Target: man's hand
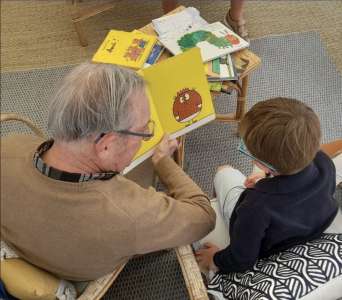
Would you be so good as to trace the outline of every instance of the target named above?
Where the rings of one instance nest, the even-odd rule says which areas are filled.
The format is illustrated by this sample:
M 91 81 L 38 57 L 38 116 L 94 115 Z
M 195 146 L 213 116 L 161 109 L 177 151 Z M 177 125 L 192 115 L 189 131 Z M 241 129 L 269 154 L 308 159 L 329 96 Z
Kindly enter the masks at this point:
M 201 268 L 216 271 L 218 270 L 214 263 L 213 258 L 216 252 L 220 250 L 217 246 L 211 243 L 205 243 L 203 248 L 202 248 L 195 253 L 196 257 L 196 259 Z
M 247 188 L 253 188 L 258 181 L 266 176 L 264 172 L 256 172 L 258 173 L 254 173 L 247 177 L 244 183 L 244 184 L 246 187 Z
M 167 156 L 171 156 L 178 147 L 178 143 L 176 139 L 170 139 L 168 135 L 164 135 L 163 139 L 161 141 L 156 148 L 152 157 L 152 161 L 155 166 L 163 157 Z

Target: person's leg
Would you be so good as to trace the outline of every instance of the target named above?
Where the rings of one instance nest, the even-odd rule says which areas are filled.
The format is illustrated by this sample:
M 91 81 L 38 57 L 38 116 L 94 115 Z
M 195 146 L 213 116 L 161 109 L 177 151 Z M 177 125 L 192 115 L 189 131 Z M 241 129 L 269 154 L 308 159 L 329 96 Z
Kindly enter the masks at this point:
M 171 11 L 175 9 L 178 5 L 178 1 L 176 0 L 162 0 L 162 6 L 164 14 L 166 14 Z
M 220 168 L 217 172 L 214 178 L 214 187 L 216 195 L 217 200 L 219 204 L 220 209 L 223 216 L 227 225 L 229 225 L 229 221 L 232 213 L 241 193 L 245 190 L 244 182 L 246 178 L 240 171 L 229 166 L 225 166 Z
M 197 251 L 204 244 L 208 242 L 213 243 L 221 249 L 227 247 L 230 241 L 229 234 L 229 221 L 235 205 L 244 189 L 245 176 L 239 171 L 229 166 L 225 166 L 219 168 L 214 178 L 214 185 L 216 198 L 212 199 L 210 204 L 216 213 L 216 222 L 214 230 L 194 245 Z M 207 278 L 209 280 L 214 276 L 214 272 L 202 269 L 201 271 Z
M 234 209 L 235 205 L 244 189 L 245 176 L 240 171 L 228 166 L 220 167 L 215 176 L 214 183 L 216 198 L 211 200 L 211 205 L 216 213 L 216 224 L 214 230 L 201 240 L 198 242 L 200 243 L 194 246 L 197 248 L 207 242 L 215 243 L 220 248 L 225 248 L 229 243 L 229 220 Z
M 231 5 L 224 19 L 224 23 L 232 28 L 237 34 L 243 38 L 248 40 L 248 34 L 247 30 L 245 26 L 245 21 L 243 17 L 243 10 L 244 0 L 231 0 Z
M 239 20 L 243 19 L 243 10 L 244 0 L 231 0 L 230 15 L 231 19 L 235 21 L 239 21 Z

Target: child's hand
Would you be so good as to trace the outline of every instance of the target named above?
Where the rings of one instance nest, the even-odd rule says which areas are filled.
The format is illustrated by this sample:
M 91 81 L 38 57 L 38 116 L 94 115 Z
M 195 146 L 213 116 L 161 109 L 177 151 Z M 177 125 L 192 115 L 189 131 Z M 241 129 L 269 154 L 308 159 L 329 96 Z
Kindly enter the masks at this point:
M 266 176 L 264 172 L 256 172 L 258 173 L 254 173 L 247 177 L 244 183 L 244 184 L 246 187 L 247 188 L 253 188 L 258 181 Z
M 216 252 L 220 250 L 217 246 L 211 243 L 205 243 L 203 248 L 200 248 L 202 249 L 196 251 L 195 256 L 196 254 L 196 259 L 200 267 L 210 270 L 217 271 L 217 268 L 214 263 L 213 258 Z
M 224 169 L 233 168 L 232 166 L 228 165 L 222 165 L 218 167 L 216 172 L 218 172 Z

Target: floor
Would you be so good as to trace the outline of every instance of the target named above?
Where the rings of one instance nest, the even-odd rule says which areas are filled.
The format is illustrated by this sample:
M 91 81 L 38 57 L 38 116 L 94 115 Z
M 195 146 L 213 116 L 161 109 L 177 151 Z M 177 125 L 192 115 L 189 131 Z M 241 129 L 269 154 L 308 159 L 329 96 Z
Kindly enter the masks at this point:
M 1 71 L 8 71 L 49 67 L 58 65 L 75 64 L 90 59 L 109 29 L 131 30 L 140 27 L 162 15 L 161 1 L 155 0 L 146 1 L 132 0 L 115 0 L 116 5 L 114 9 L 92 18 L 84 22 L 84 27 L 89 43 L 88 47 L 80 47 L 70 16 L 72 12 L 71 0 L 51 0 L 47 1 L 31 0 L 1 0 Z M 318 31 L 338 69 L 342 71 L 342 1 L 295 1 L 282 1 L 278 0 L 268 1 L 259 1 L 247 0 L 245 6 L 245 15 L 251 39 L 273 34 L 280 34 L 303 31 Z M 178 0 L 179 4 L 186 6 L 193 6 L 199 9 L 203 17 L 210 22 L 222 20 L 230 2 L 226 0 Z M 90 5 L 100 0 L 82 0 L 82 5 Z
M 88 47 L 81 47 L 71 20 L 72 7 L 71 0 L 51 0 L 47 1 L 31 0 L 1 0 L 1 72 L 51 67 L 55 66 L 80 63 L 91 58 L 105 36 L 109 29 L 130 30 L 141 27 L 148 23 L 153 19 L 162 15 L 161 1 L 155 0 L 146 1 L 134 0 L 116 0 L 114 9 L 89 19 L 82 23 L 89 43 Z M 278 35 L 287 33 L 305 31 L 316 31 L 320 33 L 322 39 L 339 71 L 342 71 L 342 1 L 282 1 L 278 0 L 260 1 L 246 0 L 244 12 L 251 40 L 253 39 L 272 34 Z M 229 6 L 229 0 L 179 0 L 178 3 L 185 6 L 193 6 L 199 9 L 203 17 L 210 22 L 222 20 Z M 131 172 L 129 177 L 144 186 L 150 185 L 152 181 L 152 165 L 148 160 L 144 165 Z M 97 0 L 82 0 L 81 6 L 93 5 Z

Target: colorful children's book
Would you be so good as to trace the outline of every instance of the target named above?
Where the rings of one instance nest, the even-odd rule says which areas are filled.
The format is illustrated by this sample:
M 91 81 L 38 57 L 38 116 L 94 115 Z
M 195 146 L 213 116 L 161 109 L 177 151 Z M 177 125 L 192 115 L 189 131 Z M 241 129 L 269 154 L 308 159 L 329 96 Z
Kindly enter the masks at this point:
M 217 92 L 221 92 L 222 86 L 222 82 L 218 81 L 214 82 L 209 82 L 209 85 L 210 91 Z
M 165 133 L 169 134 L 171 138 L 176 138 L 189 132 L 215 119 L 215 112 L 199 48 L 194 48 L 184 53 L 168 59 L 144 69 L 138 71 L 143 76 L 147 83 L 147 87 L 146 91 L 149 98 L 150 105 L 151 117 L 155 124 L 154 137 L 148 141 L 142 141 L 142 144 L 132 163 L 123 171 L 126 173 L 152 155 L 155 147 L 160 141 Z
M 250 62 L 249 60 L 243 57 L 235 57 L 233 61 L 234 63 L 235 70 L 237 74 L 238 77 L 245 71 L 248 66 Z
M 93 57 L 94 62 L 115 64 L 136 69 L 142 68 L 155 44 L 158 39 L 154 36 L 137 31 L 130 32 L 111 30 L 107 35 L 105 39 Z
M 152 49 L 152 50 L 145 63 L 143 67 L 145 68 L 151 66 L 151 65 L 156 63 L 163 52 L 165 48 L 163 46 L 160 42 L 157 42 Z
M 220 22 L 217 22 L 205 25 L 190 32 L 166 36 L 160 36 L 159 39 L 170 52 L 175 55 L 186 51 L 194 47 L 200 48 L 203 62 L 206 62 L 233 52 L 240 50 L 249 46 L 248 42 L 244 40 L 235 33 Z
M 237 74 L 235 70 L 234 64 L 230 54 L 225 55 L 227 56 L 223 56 L 207 63 L 205 65 L 206 72 L 208 77 L 208 81 L 218 81 L 237 80 L 238 78 Z

